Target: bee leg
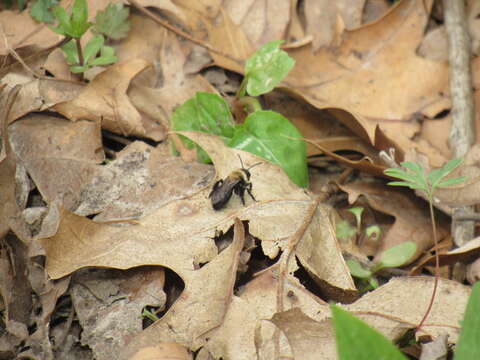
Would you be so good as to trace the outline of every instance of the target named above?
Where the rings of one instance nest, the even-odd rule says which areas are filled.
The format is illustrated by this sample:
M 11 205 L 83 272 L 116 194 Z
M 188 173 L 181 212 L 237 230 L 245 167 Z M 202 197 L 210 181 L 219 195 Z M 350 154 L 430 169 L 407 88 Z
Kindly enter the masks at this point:
M 256 202 L 257 202 L 257 201 L 253 195 L 251 191 L 252 189 L 252 183 L 250 183 L 246 188 L 247 191 L 250 197 Z
M 236 189 L 239 191 L 236 191 L 237 195 L 239 196 L 241 200 L 243 205 L 245 206 L 244 194 L 245 188 L 242 188 L 240 187 Z

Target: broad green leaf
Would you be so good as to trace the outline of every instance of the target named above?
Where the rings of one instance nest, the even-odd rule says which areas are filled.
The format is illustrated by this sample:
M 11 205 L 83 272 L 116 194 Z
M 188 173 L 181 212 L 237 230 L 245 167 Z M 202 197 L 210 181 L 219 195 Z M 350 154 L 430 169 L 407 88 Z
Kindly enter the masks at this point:
M 53 22 L 55 18 L 52 12 L 52 7 L 58 4 L 58 0 L 37 0 L 32 6 L 30 10 L 30 15 L 36 20 L 40 22 L 51 23 Z
M 61 48 L 65 55 L 67 63 L 70 65 L 78 64 L 79 62 L 78 54 L 76 44 L 74 39 L 72 39 L 61 47 Z
M 129 12 L 129 8 L 124 7 L 123 3 L 110 3 L 105 10 L 98 12 L 95 19 L 94 30 L 96 32 L 104 35 L 109 38 L 116 40 L 123 38 L 127 36 L 130 29 L 130 23 L 128 20 Z
M 362 321 L 358 319 L 346 311 L 335 305 L 331 305 L 331 309 L 333 317 L 333 321 L 335 330 L 338 360 L 407 360 L 405 356 L 386 338 L 380 333 L 370 327 Z
M 352 259 L 350 259 L 346 261 L 346 263 L 352 276 L 363 279 L 368 279 L 372 276 L 372 272 L 370 270 L 363 268 L 361 264 L 356 260 Z
M 345 221 L 341 221 L 336 224 L 336 237 L 339 239 L 348 239 L 356 235 L 357 231 L 355 227 L 351 226 L 349 222 L 344 220 Z
M 296 128 L 290 121 L 278 113 L 270 111 L 256 111 L 248 116 L 243 124 L 239 125 L 235 128 L 235 134 L 228 144 L 231 147 L 248 151 L 282 167 L 291 180 L 300 187 L 308 187 L 308 178 L 305 143 L 301 139 L 301 135 Z
M 80 38 L 88 29 L 92 25 L 88 21 L 88 9 L 87 0 L 75 0 L 72 10 L 71 22 L 72 32 L 71 36 L 75 38 Z
M 293 67 L 295 62 L 287 53 L 279 48 L 282 41 L 271 41 L 256 51 L 254 55 L 247 59 L 245 66 L 245 72 L 246 90 L 249 95 L 254 96 L 258 96 L 269 92 L 282 81 Z M 245 94 L 239 94 L 242 96 Z
M 203 92 L 198 92 L 195 97 L 191 98 L 181 105 L 175 110 L 171 119 L 173 130 L 178 131 L 198 131 L 212 134 L 220 136 L 226 142 L 234 135 L 234 124 L 228 103 L 224 99 L 217 95 Z M 181 137 L 186 146 L 189 148 L 197 147 L 200 161 L 205 162 L 210 162 L 208 155 L 194 143 L 185 137 Z
M 70 36 L 71 31 L 70 18 L 67 12 L 63 8 L 59 6 L 55 6 L 52 10 L 53 15 L 57 19 L 58 23 L 59 24 L 55 27 L 50 27 L 51 30 L 62 35 L 66 36 Z
M 375 272 L 383 268 L 391 268 L 401 266 L 405 264 L 410 260 L 417 250 L 417 245 L 411 241 L 407 241 L 392 247 L 386 250 L 381 254 L 379 262 L 375 266 L 372 271 Z
M 470 295 L 462 324 L 462 328 L 455 352 L 454 356 L 454 360 L 473 360 L 480 359 L 480 341 L 479 343 L 480 335 L 480 282 L 476 282 L 473 287 L 471 295 Z
M 466 181 L 467 178 L 463 176 L 461 177 L 453 178 L 442 181 L 437 184 L 437 187 L 447 187 L 455 185 L 460 184 Z
M 102 66 L 112 64 L 118 61 L 118 59 L 115 54 L 113 48 L 108 46 L 103 46 L 101 49 L 101 53 L 100 57 L 96 58 L 97 59 L 92 60 L 90 64 L 93 66 Z
M 92 37 L 86 45 L 83 50 L 84 62 L 85 64 L 89 64 L 91 59 L 92 60 L 93 60 L 99 52 L 104 43 L 104 39 L 102 35 L 97 35 L 93 37 Z

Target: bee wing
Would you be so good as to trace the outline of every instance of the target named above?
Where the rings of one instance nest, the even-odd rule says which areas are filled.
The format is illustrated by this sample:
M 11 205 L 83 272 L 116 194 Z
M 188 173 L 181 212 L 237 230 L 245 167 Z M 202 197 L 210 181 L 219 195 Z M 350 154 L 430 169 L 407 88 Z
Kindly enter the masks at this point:
M 223 208 L 230 199 L 232 195 L 234 189 L 239 180 L 233 179 L 227 177 L 224 181 L 221 180 L 214 184 L 213 188 L 209 195 L 211 199 L 212 207 L 216 210 Z

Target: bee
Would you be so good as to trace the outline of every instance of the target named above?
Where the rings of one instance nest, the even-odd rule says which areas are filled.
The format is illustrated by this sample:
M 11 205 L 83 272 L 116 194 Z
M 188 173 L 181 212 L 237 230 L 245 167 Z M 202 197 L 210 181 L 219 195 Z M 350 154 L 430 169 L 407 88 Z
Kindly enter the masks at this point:
M 232 195 L 234 193 L 239 196 L 244 206 L 245 204 L 244 195 L 245 190 L 254 201 L 256 200 L 252 193 L 252 184 L 250 181 L 251 174 L 249 170 L 258 165 L 261 164 L 260 162 L 253 165 L 246 169 L 243 164 L 242 160 L 239 155 L 240 162 L 242 167 L 229 174 L 225 179 L 221 179 L 216 182 L 215 183 L 209 195 L 214 210 L 220 210 L 226 206 Z

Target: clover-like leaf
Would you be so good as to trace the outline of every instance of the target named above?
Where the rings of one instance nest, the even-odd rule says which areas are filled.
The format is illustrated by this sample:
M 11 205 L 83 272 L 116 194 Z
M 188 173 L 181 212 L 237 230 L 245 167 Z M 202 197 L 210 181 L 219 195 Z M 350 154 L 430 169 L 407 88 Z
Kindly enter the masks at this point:
M 110 3 L 105 10 L 98 12 L 96 16 L 93 30 L 97 33 L 102 34 L 109 38 L 116 40 L 123 38 L 127 36 L 130 29 L 130 23 L 128 20 L 129 13 L 129 9 L 125 7 L 122 3 Z
M 37 0 L 32 4 L 30 11 L 30 15 L 36 20 L 40 22 L 51 23 L 53 22 L 55 18 L 52 12 L 53 7 L 58 4 L 58 0 Z

